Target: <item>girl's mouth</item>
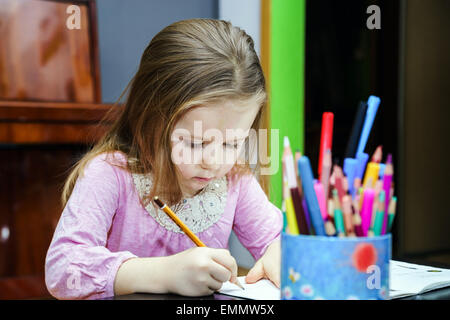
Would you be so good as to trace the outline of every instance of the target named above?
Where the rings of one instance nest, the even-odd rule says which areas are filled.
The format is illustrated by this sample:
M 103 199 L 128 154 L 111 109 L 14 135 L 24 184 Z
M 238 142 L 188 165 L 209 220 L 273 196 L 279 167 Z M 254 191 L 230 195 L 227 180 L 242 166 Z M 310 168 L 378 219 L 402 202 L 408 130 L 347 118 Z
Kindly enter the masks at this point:
M 198 177 L 194 177 L 194 179 L 198 180 L 197 181 L 204 182 L 208 182 L 213 179 L 211 178 L 206 178 Z

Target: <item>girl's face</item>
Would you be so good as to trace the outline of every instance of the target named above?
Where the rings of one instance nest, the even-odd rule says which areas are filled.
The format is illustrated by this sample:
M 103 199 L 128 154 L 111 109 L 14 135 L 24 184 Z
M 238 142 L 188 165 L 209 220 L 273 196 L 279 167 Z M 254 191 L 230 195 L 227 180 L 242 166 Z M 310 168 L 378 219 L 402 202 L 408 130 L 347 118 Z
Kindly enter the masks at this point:
M 192 108 L 178 121 L 172 133 L 172 160 L 177 169 L 181 187 L 184 197 L 192 197 L 204 188 L 211 180 L 221 178 L 231 170 L 242 151 L 245 140 L 250 133 L 250 129 L 261 106 L 256 101 L 251 100 L 246 102 L 226 101 Z

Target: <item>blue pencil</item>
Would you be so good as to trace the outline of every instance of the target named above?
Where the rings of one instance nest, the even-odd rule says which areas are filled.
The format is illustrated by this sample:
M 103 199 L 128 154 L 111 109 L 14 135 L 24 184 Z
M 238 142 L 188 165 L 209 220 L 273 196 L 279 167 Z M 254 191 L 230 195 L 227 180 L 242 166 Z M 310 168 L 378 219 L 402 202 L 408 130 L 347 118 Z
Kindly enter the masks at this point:
M 356 173 L 354 177 L 362 179 L 364 176 L 364 174 L 369 157 L 370 156 L 366 153 L 361 153 L 357 155 L 357 160 Z
M 363 126 L 361 133 L 359 142 L 356 154 L 356 156 L 361 153 L 364 153 L 364 150 L 375 118 L 380 102 L 381 101 L 379 97 L 374 96 L 370 96 L 367 103 L 368 105 Z
M 348 185 L 348 189 L 350 194 L 353 194 L 354 184 L 354 180 L 356 176 L 356 171 L 358 162 L 357 159 L 351 158 L 345 158 L 344 161 L 343 171 L 347 177 Z
M 324 223 L 320 210 L 319 204 L 315 193 L 313 179 L 314 181 L 312 170 L 308 156 L 302 156 L 298 161 L 298 170 L 301 178 L 304 196 L 307 204 L 311 222 L 314 229 L 316 235 L 321 236 L 326 236 L 325 230 Z

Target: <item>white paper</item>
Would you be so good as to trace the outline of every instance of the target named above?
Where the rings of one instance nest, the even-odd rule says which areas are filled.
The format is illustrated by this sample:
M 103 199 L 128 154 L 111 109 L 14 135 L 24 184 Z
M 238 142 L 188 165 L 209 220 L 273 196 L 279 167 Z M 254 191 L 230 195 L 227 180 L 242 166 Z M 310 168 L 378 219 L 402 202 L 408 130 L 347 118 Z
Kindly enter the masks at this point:
M 398 261 L 390 260 L 390 298 L 397 298 L 419 294 L 432 290 L 450 286 L 450 270 L 428 266 L 414 264 Z
M 232 296 L 249 299 L 256 300 L 280 300 L 280 289 L 275 286 L 272 282 L 266 279 L 262 279 L 253 284 L 247 284 L 245 281 L 245 275 L 237 278 L 244 288 L 244 290 L 233 284 L 229 282 L 225 282 L 219 292 L 220 293 Z

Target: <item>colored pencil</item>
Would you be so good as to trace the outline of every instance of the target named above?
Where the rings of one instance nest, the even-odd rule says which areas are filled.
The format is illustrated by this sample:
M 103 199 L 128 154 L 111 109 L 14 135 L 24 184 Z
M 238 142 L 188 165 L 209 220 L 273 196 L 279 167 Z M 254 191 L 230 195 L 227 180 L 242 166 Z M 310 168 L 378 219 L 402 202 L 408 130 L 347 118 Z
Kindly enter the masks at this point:
M 364 196 L 361 211 L 362 227 L 364 236 L 367 236 L 371 223 L 372 214 L 372 210 L 374 197 L 374 190 L 369 188 L 365 188 L 363 196 Z
M 356 236 L 361 237 L 363 236 L 362 223 L 360 212 L 359 200 L 362 195 L 363 194 L 359 193 L 355 196 L 355 198 L 352 202 L 352 207 L 354 211 L 353 218 L 353 222 Z
M 381 235 L 383 223 L 385 206 L 385 193 L 382 189 L 379 196 L 378 207 L 375 214 L 375 218 L 373 230 L 375 236 L 377 236 Z
M 375 162 L 369 162 L 367 166 L 367 167 L 363 182 L 363 187 L 366 188 L 374 188 L 375 184 L 378 179 L 379 173 L 379 164 Z M 371 177 L 371 183 L 368 182 Z
M 356 236 L 355 233 L 353 223 L 353 215 L 351 205 L 351 196 L 346 194 L 343 198 L 343 202 L 342 204 L 344 219 L 345 228 L 347 236 L 353 237 Z
M 397 197 L 393 196 L 390 203 L 388 210 L 389 214 L 388 229 L 386 229 L 390 232 L 392 227 L 393 221 L 396 213 Z
M 378 146 L 374 153 L 372 157 L 371 162 L 380 163 L 382 159 L 382 154 L 383 154 L 382 150 L 382 146 L 380 146 L 382 145 Z
M 332 191 L 335 208 L 334 209 L 334 218 L 336 230 L 338 234 L 339 237 L 344 237 L 345 235 L 345 226 L 343 214 L 340 204 L 340 200 L 339 199 L 337 189 L 334 188 Z
M 290 143 L 288 138 L 286 135 L 284 138 L 284 149 L 283 158 L 286 172 L 286 176 L 291 196 L 295 211 L 296 218 L 300 234 L 309 234 L 308 226 L 306 220 L 305 213 L 302 206 L 302 200 L 299 191 L 297 183 L 296 171 L 294 162 L 294 158 L 290 147 Z
M 349 138 L 345 153 L 345 158 L 355 158 L 358 145 L 358 140 L 361 134 L 362 129 L 364 122 L 367 108 L 367 104 L 365 101 L 361 101 L 358 106 L 357 112 L 356 112 L 351 132 L 350 138 Z
M 388 155 L 388 161 L 386 162 L 386 166 L 383 178 L 383 189 L 385 192 L 386 197 L 385 202 L 385 211 L 384 209 L 385 215 L 383 220 L 382 233 L 380 234 L 385 234 L 386 232 L 387 227 L 388 223 L 388 211 L 389 203 L 391 198 L 390 194 L 390 190 L 392 182 L 393 174 L 393 166 L 391 162 L 391 158 L 393 157 Z
M 366 146 L 367 141 L 371 131 L 372 126 L 374 122 L 380 102 L 380 98 L 375 96 L 370 96 L 367 102 L 367 106 L 368 105 L 363 126 L 360 137 L 356 153 L 356 155 L 363 153 Z
M 287 224 L 291 235 L 296 235 L 300 234 L 298 227 L 298 224 L 292 199 L 289 188 L 286 180 L 283 185 L 283 196 L 286 208 L 286 216 Z
M 334 115 L 332 112 L 324 112 L 322 116 L 322 125 L 321 132 L 320 147 L 319 154 L 318 173 L 320 178 L 322 170 L 322 164 L 323 158 L 327 150 L 331 150 L 332 148 L 333 129 Z
M 327 149 L 324 156 L 322 164 L 322 169 L 320 177 L 320 182 L 322 183 L 324 192 L 325 199 L 329 198 L 328 197 L 329 192 L 330 176 L 332 163 L 332 159 L 331 150 Z
M 302 156 L 298 162 L 298 167 L 302 182 L 303 190 L 307 205 L 310 216 L 312 226 L 314 229 L 315 235 L 320 235 L 318 236 L 326 235 L 325 230 L 324 224 L 320 210 L 317 198 L 315 194 L 314 188 L 313 175 L 310 162 L 308 157 Z
M 303 194 L 301 182 L 300 176 L 298 170 L 298 166 L 295 165 L 295 173 L 297 181 L 297 185 L 299 192 L 301 198 L 303 198 Z M 294 158 L 295 159 L 294 163 L 296 164 L 301 157 L 301 153 L 298 149 L 295 153 Z

